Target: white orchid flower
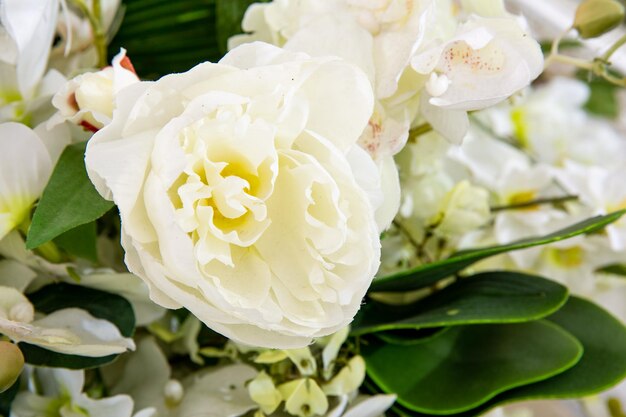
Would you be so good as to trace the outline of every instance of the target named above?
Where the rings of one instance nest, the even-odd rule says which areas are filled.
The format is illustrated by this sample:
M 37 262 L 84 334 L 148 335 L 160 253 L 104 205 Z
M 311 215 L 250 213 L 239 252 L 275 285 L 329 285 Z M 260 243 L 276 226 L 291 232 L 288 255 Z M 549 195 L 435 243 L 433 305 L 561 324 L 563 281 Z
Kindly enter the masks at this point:
M 38 387 L 37 392 L 25 391 L 19 392 L 12 405 L 11 412 L 11 417 L 73 417 L 79 415 L 75 410 L 80 410 L 80 415 L 87 417 L 131 417 L 133 409 L 133 401 L 128 395 L 121 395 L 95 400 L 82 393 L 85 379 L 83 370 L 78 371 L 56 368 L 41 368 L 31 369 L 31 377 L 37 380 L 37 384 L 29 384 L 30 387 Z M 151 415 L 144 412 L 143 416 Z
M 570 161 L 566 161 L 563 168 L 556 171 L 557 177 L 570 193 L 579 196 L 580 201 L 588 206 L 594 214 L 605 214 L 620 210 L 626 209 L 626 189 L 622 183 L 626 175 L 626 170 L 623 166 L 619 167 L 606 168 L 602 166 L 595 166 L 589 167 Z M 614 250 L 623 251 L 626 247 L 626 219 L 623 218 L 607 226 L 606 232 Z
M 8 123 L 0 124 L 0 239 L 24 221 L 29 214 L 32 205 L 40 196 L 52 171 L 52 161 L 49 153 L 45 145 L 36 133 L 27 127 L 21 124 L 10 122 Z
M 134 343 L 132 339 L 123 337 L 115 325 L 105 320 L 96 318 L 84 310 L 73 308 L 69 308 L 58 310 L 42 318 L 36 319 L 33 305 L 21 292 L 14 288 L 0 285 L 0 332 L 15 342 L 23 342 L 39 346 L 58 353 L 91 357 L 98 357 L 122 353 L 129 349 L 134 349 Z
M 200 415 L 208 417 L 236 417 L 241 416 L 259 406 L 249 396 L 245 383 L 257 376 L 257 371 L 250 366 L 238 364 L 208 369 L 193 374 L 181 382 L 171 379 L 171 371 L 167 360 L 153 338 L 146 338 L 139 342 L 137 351 L 131 354 L 121 368 L 116 363 L 104 369 L 105 381 L 110 381 L 112 386 L 110 392 L 114 394 L 127 394 L 134 398 L 137 409 L 146 408 L 156 408 L 158 417 L 191 417 Z
M 30 96 L 44 74 L 47 64 L 50 49 L 55 31 L 59 7 L 59 0 L 3 0 L 0 4 L 0 22 L 8 36 L 0 37 L 0 49 L 5 50 L 5 48 L 15 51 L 13 56 L 4 57 L 6 63 L 17 66 L 17 85 L 22 96 Z
M 539 44 L 525 32 L 516 19 L 503 17 L 487 18 L 473 15 L 463 24 L 458 27 L 456 35 L 444 42 L 434 42 L 432 46 L 419 51 L 413 58 L 411 64 L 414 70 L 421 74 L 429 76 L 421 101 L 421 111 L 426 120 L 438 131 L 454 143 L 460 143 L 469 127 L 466 112 L 486 108 L 504 100 L 528 85 L 540 74 L 543 68 L 543 58 Z

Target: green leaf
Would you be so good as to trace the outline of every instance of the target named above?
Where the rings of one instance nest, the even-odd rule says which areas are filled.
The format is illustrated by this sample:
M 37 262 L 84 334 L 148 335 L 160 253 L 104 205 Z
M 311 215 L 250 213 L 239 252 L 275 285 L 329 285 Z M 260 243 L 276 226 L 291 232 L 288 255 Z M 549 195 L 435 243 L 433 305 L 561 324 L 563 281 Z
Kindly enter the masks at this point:
M 597 232 L 609 224 L 619 219 L 626 211 L 626 209 L 603 216 L 597 216 L 575 224 L 566 228 L 545 236 L 524 239 L 504 245 L 473 249 L 459 252 L 446 259 L 427 264 L 388 276 L 375 279 L 370 287 L 370 291 L 405 291 L 417 289 L 429 286 L 442 279 L 455 274 L 469 266 L 483 259 L 503 253 L 551 243 L 563 240 L 583 234 Z
M 528 400 L 576 398 L 595 394 L 603 391 L 620 382 L 626 375 L 626 329 L 623 324 L 601 308 L 591 302 L 572 296 L 560 310 L 547 319 L 557 324 L 575 337 L 581 342 L 584 352 L 582 357 L 576 365 L 562 373 L 543 381 L 519 387 L 502 393 L 486 403 L 471 411 L 452 415 L 456 417 L 466 417 L 477 416 L 494 407 L 509 403 Z M 430 415 L 407 410 L 403 407 L 398 407 L 398 413 L 413 417 L 421 417 Z
M 96 220 L 113 207 L 113 203 L 102 198 L 88 178 L 84 162 L 84 154 L 86 143 L 78 143 L 67 147 L 62 154 L 43 193 L 33 217 L 27 238 L 26 245 L 28 249 L 33 249 L 47 242 L 76 227 Z
M 144 79 L 156 79 L 171 73 L 183 72 L 202 62 L 219 60 L 222 54 L 218 46 L 216 27 L 216 0 L 125 0 L 125 16 L 117 33 L 108 48 L 110 59 L 119 52 L 121 47 L 125 48 L 139 76 Z
M 619 91 L 619 87 L 601 78 L 596 78 L 588 82 L 590 89 L 590 95 L 588 100 L 585 105 L 585 109 L 594 114 L 611 119 L 615 119 L 619 113 L 619 105 L 617 97 L 617 92 Z
M 64 308 L 80 308 L 85 310 L 95 317 L 107 320 L 116 325 L 123 336 L 130 337 L 134 334 L 135 318 L 131 304 L 121 296 L 107 292 L 69 284 L 62 283 L 49 285 L 33 293 L 28 295 L 36 310 L 48 314 Z M 27 363 L 40 366 L 60 367 L 74 369 L 80 369 L 96 367 L 113 361 L 118 355 L 111 355 L 97 358 L 63 354 L 50 351 L 40 347 L 20 342 L 19 346 L 25 357 Z
M 477 274 L 460 280 L 429 296 L 409 305 L 395 306 L 369 301 L 362 307 L 351 325 L 351 335 L 357 335 L 395 329 L 417 329 L 468 324 L 507 323 L 535 320 L 546 316 L 554 312 L 564 304 L 568 295 L 567 288 L 555 282 L 540 277 L 519 273 L 502 271 Z
M 574 367 L 552 378 L 507 392 L 496 398 L 490 403 L 490 407 L 503 403 L 530 399 L 553 398 L 572 398 L 586 396 L 601 392 L 616 384 L 626 377 L 626 328 L 623 324 L 600 307 L 589 301 L 575 297 L 571 297 L 565 306 L 548 318 L 550 321 L 557 324 L 577 338 L 583 345 L 584 353 L 581 359 Z
M 80 258 L 86 259 L 95 263 L 98 261 L 96 243 L 97 233 L 96 235 L 97 227 L 96 222 L 90 222 L 72 229 L 71 229 L 54 239 L 54 243 L 71 255 Z
M 613 264 L 601 268 L 597 270 L 596 271 L 596 272 L 609 274 L 621 276 L 626 276 L 626 264 Z
M 244 15 L 247 9 L 252 3 L 265 2 L 264 0 L 216 0 L 216 14 L 218 43 L 221 50 L 224 54 L 227 50 L 227 42 L 230 37 L 237 34 L 242 33 L 241 23 Z
M 367 374 L 383 392 L 398 394 L 398 403 L 412 411 L 434 414 L 451 414 L 465 411 L 476 407 L 503 391 L 545 379 L 563 372 L 575 365 L 582 355 L 582 346 L 575 338 L 555 324 L 543 320 L 525 323 L 463 326 L 452 327 L 438 336 L 423 343 L 411 345 L 399 345 L 378 343 L 374 340 L 362 345 L 361 352 L 367 364 Z
M 11 405 L 13 401 L 19 390 L 20 384 L 19 378 L 9 389 L 1 393 L 0 394 L 0 416 L 9 416 L 10 412 Z

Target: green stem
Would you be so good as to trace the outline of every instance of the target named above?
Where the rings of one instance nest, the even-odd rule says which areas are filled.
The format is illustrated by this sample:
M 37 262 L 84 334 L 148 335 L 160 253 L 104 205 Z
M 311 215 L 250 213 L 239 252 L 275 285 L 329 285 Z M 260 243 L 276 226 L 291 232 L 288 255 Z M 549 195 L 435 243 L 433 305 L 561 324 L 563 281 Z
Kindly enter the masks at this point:
M 558 54 L 556 55 L 551 55 L 549 58 L 553 61 L 560 62 L 565 64 L 572 65 L 578 68 L 588 70 L 593 70 L 593 63 L 582 59 L 572 57 L 565 55 Z
M 616 41 L 602 56 L 600 59 L 606 62 L 608 62 L 610 58 L 620 47 L 626 43 L 626 35 L 624 35 Z
M 514 210 L 526 208 L 544 204 L 556 204 L 571 201 L 577 200 L 579 196 L 573 195 L 566 195 L 566 196 L 538 199 L 521 203 L 501 206 L 496 206 L 491 208 L 491 211 L 494 212 L 510 210 Z
M 72 4 L 74 4 L 88 20 L 92 30 L 94 38 L 94 45 L 95 45 L 98 57 L 98 67 L 104 67 L 107 65 L 107 54 L 106 35 L 102 26 L 100 0 L 93 0 L 93 11 L 90 10 L 84 0 L 71 0 Z
M 415 143 L 418 137 L 424 134 L 431 132 L 434 128 L 428 123 L 424 123 L 414 128 L 409 131 L 409 135 L 408 142 L 413 143 Z

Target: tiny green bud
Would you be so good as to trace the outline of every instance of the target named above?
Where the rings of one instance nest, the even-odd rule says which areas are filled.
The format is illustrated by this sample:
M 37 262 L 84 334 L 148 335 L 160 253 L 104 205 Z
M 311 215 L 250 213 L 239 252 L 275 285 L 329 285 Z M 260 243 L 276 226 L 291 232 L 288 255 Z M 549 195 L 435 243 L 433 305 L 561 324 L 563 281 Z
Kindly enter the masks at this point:
M 618 0 L 585 0 L 579 6 L 576 13 L 573 27 L 577 30 L 583 39 L 598 37 L 608 32 L 618 26 L 624 18 L 625 12 L 624 6 Z
M 4 392 L 13 385 L 21 373 L 24 365 L 24 358 L 22 352 L 15 344 L 4 341 L 0 341 L 0 393 Z

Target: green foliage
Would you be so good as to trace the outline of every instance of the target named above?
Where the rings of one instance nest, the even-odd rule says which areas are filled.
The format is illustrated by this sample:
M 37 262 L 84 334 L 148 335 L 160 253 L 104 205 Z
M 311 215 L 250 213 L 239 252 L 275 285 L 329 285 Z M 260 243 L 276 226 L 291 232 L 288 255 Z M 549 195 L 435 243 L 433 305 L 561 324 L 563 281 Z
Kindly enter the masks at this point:
M 11 404 L 13 401 L 19 390 L 20 381 L 18 380 L 7 390 L 1 393 L 0 394 L 0 416 L 8 416 L 10 413 Z
M 168 74 L 186 71 L 201 62 L 219 60 L 222 54 L 218 46 L 216 27 L 216 0 L 125 0 L 125 15 L 119 30 L 109 46 L 109 57 L 115 56 L 121 48 L 125 48 L 139 76 L 145 79 L 155 79 Z
M 95 189 L 88 177 L 84 162 L 84 154 L 86 143 L 78 143 L 67 147 L 62 154 L 43 193 L 33 217 L 26 241 L 27 249 L 33 249 L 53 239 L 74 228 L 96 220 L 113 207 L 113 203 L 103 199 Z M 67 242 L 66 239 L 61 238 L 62 242 Z
M 582 356 L 575 365 L 547 379 L 506 390 L 487 401 L 470 410 L 462 412 L 447 412 L 442 414 L 458 417 L 470 417 L 479 415 L 494 407 L 513 402 L 527 400 L 576 398 L 596 394 L 616 384 L 626 376 L 626 328 L 621 322 L 593 303 L 576 297 L 570 297 L 567 303 L 555 313 L 541 321 L 532 323 L 549 322 L 565 331 L 579 341 L 583 349 Z M 397 404 L 394 408 L 395 414 L 406 417 L 416 417 L 431 416 L 435 413 L 414 411 L 405 404 Z M 367 388 L 373 392 L 383 392 L 387 389 L 384 384 L 380 384 L 373 378 L 367 381 Z M 412 368 L 405 366 L 403 370 L 399 370 L 395 377 L 399 379 L 413 378 Z M 389 360 L 390 366 L 401 368 L 401 363 L 408 363 L 405 358 L 399 356 Z M 517 351 L 520 360 L 532 360 L 528 353 L 514 346 L 509 346 L 513 351 Z M 456 381 L 457 387 L 464 387 L 469 383 L 475 384 L 481 380 L 476 379 L 465 383 L 461 380 Z M 432 349 L 431 353 L 433 357 L 425 360 L 435 360 L 440 352 Z M 483 346 L 489 349 L 489 342 L 485 340 Z M 532 339 L 533 342 L 542 342 L 537 339 Z M 494 341 L 498 346 L 501 341 Z M 468 348 L 463 344 L 463 350 Z
M 96 246 L 97 230 L 96 222 L 94 221 L 71 229 L 54 239 L 54 243 L 63 249 L 69 254 L 79 258 L 83 258 L 91 261 L 95 263 L 98 261 Z
M 48 314 L 64 308 L 80 308 L 85 310 L 95 317 L 107 320 L 117 326 L 123 336 L 130 337 L 134 334 L 135 319 L 132 307 L 128 301 L 121 296 L 102 291 L 69 284 L 62 283 L 49 285 L 29 295 L 29 299 L 38 311 Z M 27 362 L 34 365 L 78 369 L 97 367 L 112 361 L 119 355 L 113 355 L 97 358 L 69 355 L 53 352 L 40 347 L 23 343 L 19 344 Z
M 569 398 L 586 396 L 598 393 L 616 384 L 626 376 L 626 327 L 618 320 L 594 303 L 572 296 L 564 307 L 548 318 L 552 322 L 562 327 L 579 340 L 583 346 L 584 353 L 580 361 L 572 368 L 561 374 L 542 382 L 522 387 L 506 393 L 496 398 L 493 404 L 529 399 L 550 398 Z
M 440 291 L 409 305 L 395 306 L 370 301 L 362 307 L 351 326 L 353 336 L 357 335 L 388 330 L 403 329 L 417 329 L 468 324 L 507 323 L 535 320 L 551 314 L 564 304 L 567 299 L 567 289 L 559 284 L 544 278 L 518 273 L 504 271 L 483 273 L 462 279 Z
M 519 386 L 546 379 L 574 366 L 581 356 L 584 349 L 575 338 L 555 324 L 541 320 L 526 323 L 460 326 L 452 327 L 433 338 L 414 345 L 400 345 L 380 343 L 372 340 L 362 346 L 362 354 L 366 361 L 368 375 L 383 391 L 396 393 L 400 404 L 410 410 L 423 413 L 440 414 L 452 414 L 468 410 L 478 406 L 501 392 Z
M 622 276 L 626 276 L 626 264 L 612 264 L 601 268 L 597 270 L 597 272 L 615 275 Z
M 241 23 L 248 6 L 257 2 L 265 2 L 268 0 L 216 0 L 216 19 L 218 43 L 222 53 L 226 53 L 227 49 L 227 41 L 231 36 L 242 33 Z
M 472 264 L 489 257 L 508 252 L 546 244 L 563 240 L 583 234 L 596 232 L 603 229 L 607 225 L 619 219 L 626 211 L 623 210 L 603 216 L 596 216 L 545 236 L 529 238 L 503 245 L 467 250 L 459 252 L 446 259 L 423 265 L 388 276 L 375 279 L 369 291 L 407 291 L 427 287 L 444 278 L 456 274 Z
M 618 87 L 603 79 L 594 79 L 588 83 L 590 87 L 590 95 L 588 100 L 585 105 L 585 109 L 594 114 L 612 119 L 615 119 L 619 113 L 619 105 L 617 97 Z

